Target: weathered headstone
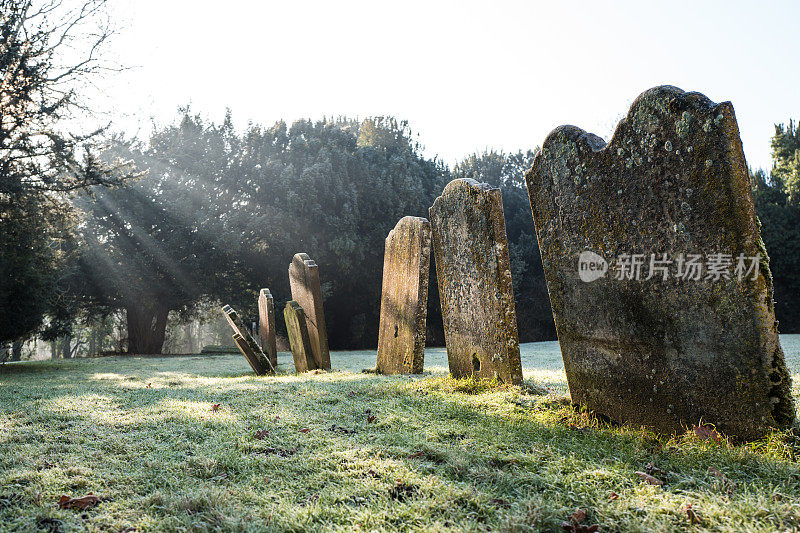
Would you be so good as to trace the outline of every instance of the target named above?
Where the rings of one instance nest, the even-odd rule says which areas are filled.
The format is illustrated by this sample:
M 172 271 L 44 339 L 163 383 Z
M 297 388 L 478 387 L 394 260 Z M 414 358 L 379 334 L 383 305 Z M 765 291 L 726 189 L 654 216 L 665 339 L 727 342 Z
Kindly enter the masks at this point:
M 377 360 L 377 371 L 384 374 L 423 373 L 424 358 L 431 238 L 430 224 L 427 219 L 407 216 L 401 219 L 386 238 L 385 249 Z
M 253 349 L 239 333 L 234 333 L 232 337 L 237 347 L 251 366 L 256 375 L 263 375 L 260 369 L 257 355 Z
M 233 338 L 240 350 L 248 361 L 256 374 L 261 375 L 270 373 L 274 373 L 274 368 L 270 361 L 247 330 L 243 322 L 234 309 L 230 305 L 225 305 L 222 310 L 229 324 L 234 331 Z
M 328 344 L 319 274 L 317 264 L 304 253 L 296 253 L 289 268 L 289 277 L 292 297 L 302 308 L 304 312 L 309 336 L 313 352 L 316 368 L 330 370 L 331 366 Z
M 715 104 L 700 93 L 686 93 L 674 87 L 662 85 L 639 96 L 607 145 L 598 137 L 573 126 L 562 126 L 550 133 L 526 178 L 543 264 L 572 400 L 615 420 L 675 433 L 698 423 L 713 423 L 721 432 L 744 439 L 758 438 L 774 427 L 787 428 L 796 416 L 774 314 L 771 273 L 754 208 L 751 186 L 732 103 Z
M 284 310 L 284 315 L 287 331 L 296 371 L 298 373 L 306 372 L 317 368 L 314 358 L 304 312 L 301 306 L 295 301 L 288 301 Z
M 269 290 L 265 288 L 260 291 L 258 300 L 259 320 L 259 326 L 258 331 L 261 342 L 262 349 L 269 359 L 274 369 L 277 368 L 277 352 L 274 303 L 273 298 Z
M 500 190 L 471 179 L 457 179 L 450 182 L 429 210 L 433 236 L 433 244 L 450 373 L 457 378 L 473 375 L 480 379 L 498 379 L 507 383 L 521 383 L 522 375 L 515 308 L 504 215 Z

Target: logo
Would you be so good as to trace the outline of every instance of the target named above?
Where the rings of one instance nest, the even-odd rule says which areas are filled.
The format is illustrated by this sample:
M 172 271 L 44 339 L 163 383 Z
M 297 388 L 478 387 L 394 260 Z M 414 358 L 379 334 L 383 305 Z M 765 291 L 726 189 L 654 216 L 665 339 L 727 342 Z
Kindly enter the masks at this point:
M 610 269 L 613 274 L 613 279 L 620 280 L 647 281 L 653 279 L 666 281 L 670 278 L 681 280 L 717 282 L 734 279 L 738 281 L 757 280 L 760 274 L 761 255 L 749 256 L 741 253 L 737 256 L 727 253 L 688 254 L 682 253 L 671 256 L 667 253 L 652 253 L 648 256 L 642 253 L 621 253 L 614 258 L 612 269 L 602 256 L 587 250 L 579 254 L 578 271 L 581 281 L 589 283 L 606 276 Z
M 579 257 L 578 262 L 579 277 L 583 282 L 591 282 L 596 280 L 605 276 L 608 270 L 608 264 L 603 257 L 591 251 L 582 251 Z

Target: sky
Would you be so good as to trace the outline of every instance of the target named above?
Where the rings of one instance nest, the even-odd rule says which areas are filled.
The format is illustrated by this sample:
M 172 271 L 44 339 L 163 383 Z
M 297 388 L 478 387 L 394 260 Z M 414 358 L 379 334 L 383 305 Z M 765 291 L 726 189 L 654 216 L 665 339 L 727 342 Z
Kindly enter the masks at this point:
M 257 1 L 112 0 L 111 14 L 119 30 L 106 52 L 108 58 L 128 68 L 124 72 L 103 78 L 96 104 L 110 115 L 115 129 L 146 136 L 153 126 L 174 122 L 178 107 L 187 105 L 211 120 L 221 121 L 228 106 L 238 127 L 309 118 L 391 115 L 408 121 L 430 157 L 435 155 L 451 165 L 470 153 L 492 148 L 508 151 L 535 149 L 556 126 L 570 123 L 608 139 L 634 99 L 650 87 L 665 84 L 703 93 L 714 101 L 733 101 L 748 163 L 755 167 L 771 167 L 769 142 L 776 123 L 800 118 L 800 2 L 660 2 L 557 1 L 543 2 L 347 1 Z

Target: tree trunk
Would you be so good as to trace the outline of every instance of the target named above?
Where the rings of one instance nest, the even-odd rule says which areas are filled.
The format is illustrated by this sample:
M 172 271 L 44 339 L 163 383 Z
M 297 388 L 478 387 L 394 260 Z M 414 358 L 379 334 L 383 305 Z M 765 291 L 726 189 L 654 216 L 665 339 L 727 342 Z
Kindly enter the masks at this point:
M 168 309 L 157 308 L 147 309 L 130 307 L 126 308 L 128 332 L 128 354 L 161 354 L 164 345 Z
M 12 346 L 11 361 L 20 361 L 21 359 L 23 343 L 22 341 L 15 341 Z
M 184 331 L 186 338 L 185 353 L 196 353 L 193 331 L 193 322 L 188 322 L 184 327 Z
M 72 357 L 72 349 L 71 345 L 72 337 L 70 336 L 64 336 L 62 339 L 62 358 L 67 359 Z
M 97 354 L 97 327 L 92 326 L 90 330 L 89 340 L 88 355 L 93 356 Z
M 57 340 L 54 340 L 50 342 L 51 348 L 51 359 L 57 359 L 58 355 L 57 348 Z

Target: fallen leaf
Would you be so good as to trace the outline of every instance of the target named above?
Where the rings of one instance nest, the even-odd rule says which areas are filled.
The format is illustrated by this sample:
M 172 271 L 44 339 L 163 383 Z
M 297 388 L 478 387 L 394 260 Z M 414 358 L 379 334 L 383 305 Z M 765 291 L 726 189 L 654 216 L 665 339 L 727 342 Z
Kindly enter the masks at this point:
M 152 388 L 152 383 L 148 383 L 146 387 L 147 388 L 149 389 Z
M 329 429 L 329 431 L 336 433 L 346 434 L 351 435 L 349 434 L 353 434 L 357 433 L 355 429 L 351 429 L 345 428 L 341 426 L 338 426 L 334 424 Z
M 404 482 L 398 479 L 393 487 L 389 491 L 390 498 L 397 501 L 402 502 L 414 496 L 417 492 L 417 487 L 413 485 Z
M 93 507 L 101 502 L 101 499 L 97 496 L 90 492 L 88 494 L 82 497 L 74 498 L 64 495 L 61 496 L 57 503 L 60 509 L 75 509 L 84 510 Z
M 613 492 L 609 495 L 608 500 L 611 501 L 619 499 L 619 495 L 617 493 Z
M 645 472 L 651 475 L 664 474 L 663 470 L 654 465 L 655 464 L 651 462 L 646 465 L 645 464 L 644 470 Z
M 701 425 L 699 426 L 693 425 L 693 431 L 696 436 L 702 440 L 706 440 L 711 439 L 718 443 L 721 442 L 721 437 L 714 427 L 710 425 Z
M 216 404 L 212 404 L 211 409 L 212 412 L 216 412 L 219 411 L 220 407 L 220 404 L 218 403 Z
M 268 430 L 262 429 L 261 430 L 257 430 L 254 435 L 254 437 L 258 440 L 262 440 L 269 435 L 269 434 Z
M 737 484 L 729 479 L 727 476 L 713 466 L 709 466 L 709 473 L 713 476 L 720 480 L 721 483 L 729 492 L 734 490 L 737 488 Z
M 310 432 L 311 430 L 308 428 L 304 428 L 300 430 L 300 432 L 306 434 Z
M 599 524 L 583 525 L 583 523 L 587 516 L 587 510 L 583 509 L 577 509 L 570 517 L 569 521 L 563 521 L 561 527 L 566 531 L 577 533 L 594 533 L 599 531 Z
M 703 523 L 702 519 L 696 511 L 694 511 L 692 502 L 686 506 L 685 510 L 688 517 L 692 525 L 700 525 Z
M 633 473 L 637 475 L 643 480 L 652 485 L 661 486 L 665 483 L 662 480 L 658 479 L 653 476 L 641 471 L 637 471 Z
M 509 508 L 511 507 L 511 503 L 501 498 L 492 498 L 490 501 L 493 505 L 504 508 Z
M 372 423 L 376 421 L 377 417 L 373 415 L 369 415 L 367 418 L 367 422 L 370 423 Z
M 720 471 L 711 465 L 708 470 L 709 470 L 709 473 L 715 477 L 719 478 L 723 480 L 727 480 L 727 477 Z

